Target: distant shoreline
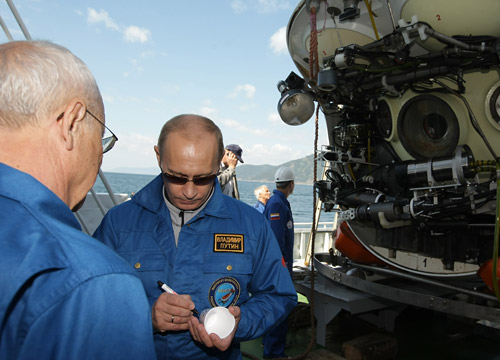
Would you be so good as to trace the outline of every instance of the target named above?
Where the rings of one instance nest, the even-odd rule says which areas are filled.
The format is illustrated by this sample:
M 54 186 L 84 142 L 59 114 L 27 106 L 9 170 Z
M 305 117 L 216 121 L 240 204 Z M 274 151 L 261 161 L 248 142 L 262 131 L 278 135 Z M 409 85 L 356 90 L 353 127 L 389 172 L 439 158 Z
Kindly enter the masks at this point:
M 134 173 L 121 172 L 117 171 L 103 171 L 106 175 L 107 173 L 118 174 L 131 175 L 148 176 L 155 176 L 159 175 L 159 172 L 155 174 Z M 274 184 L 274 181 L 270 180 L 263 179 L 259 180 L 251 179 L 240 179 L 238 176 L 238 181 L 242 181 L 256 183 L 269 183 Z M 296 184 L 313 186 L 313 182 L 304 182 L 296 181 Z
M 294 171 L 296 184 L 307 185 L 312 186 L 314 177 L 314 158 L 312 154 L 303 158 L 289 161 L 279 165 L 271 165 L 267 164 L 261 165 L 242 164 L 237 166 L 236 171 L 238 181 L 247 181 L 257 183 L 261 182 L 272 183 L 274 182 L 274 176 L 279 167 L 284 166 L 290 167 Z M 156 167 L 146 168 L 129 168 L 124 167 L 120 168 L 116 168 L 111 171 L 103 171 L 112 173 L 132 175 L 157 175 L 160 173 L 160 169 Z M 318 166 L 317 169 L 317 174 L 319 180 L 322 175 L 322 167 Z
M 274 181 L 270 180 L 253 180 L 241 179 L 237 178 L 238 182 L 241 181 L 249 182 L 260 183 L 270 183 L 274 184 Z M 294 183 L 302 185 L 308 185 L 313 186 L 313 183 L 303 182 L 299 182 L 297 181 Z
M 131 174 L 115 172 L 104 172 L 104 175 L 111 188 L 114 193 L 129 194 L 136 193 L 149 184 L 158 174 Z M 292 208 L 293 215 L 295 223 L 311 222 L 313 210 L 313 199 L 314 189 L 311 184 L 301 184 L 297 183 L 294 192 L 288 199 Z M 240 200 L 250 206 L 254 206 L 256 201 L 254 193 L 255 188 L 263 184 L 267 185 L 273 191 L 275 187 L 272 181 L 251 179 L 253 180 L 239 180 Z M 105 193 L 107 190 L 99 176 L 93 188 L 96 193 Z M 324 215 L 323 220 L 332 218 L 332 215 Z

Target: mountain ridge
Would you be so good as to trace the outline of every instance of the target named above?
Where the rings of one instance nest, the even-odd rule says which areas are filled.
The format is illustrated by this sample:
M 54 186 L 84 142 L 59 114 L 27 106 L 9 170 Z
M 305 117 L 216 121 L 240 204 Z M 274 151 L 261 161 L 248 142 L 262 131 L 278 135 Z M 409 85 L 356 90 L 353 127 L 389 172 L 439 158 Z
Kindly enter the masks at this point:
M 313 159 L 314 161 L 313 154 L 301 158 L 289 161 L 278 165 L 271 165 L 267 164 L 261 165 L 239 164 L 236 166 L 237 179 L 245 181 L 268 182 L 274 182 L 274 175 L 277 169 L 283 166 L 288 166 L 294 171 L 297 183 L 309 184 L 313 184 Z M 107 171 L 113 172 L 135 174 L 154 175 L 158 174 L 159 170 L 157 167 L 151 168 L 130 168 L 122 167 Z M 318 179 L 321 175 L 321 167 L 318 166 Z
M 295 173 L 295 180 L 297 183 L 312 184 L 314 179 L 313 172 L 314 162 L 313 154 L 299 159 L 293 160 L 277 165 L 249 165 L 241 164 L 236 167 L 237 178 L 238 180 L 251 181 L 274 182 L 274 175 L 279 167 L 286 166 L 290 167 Z M 318 171 L 319 177 L 320 175 L 320 171 Z

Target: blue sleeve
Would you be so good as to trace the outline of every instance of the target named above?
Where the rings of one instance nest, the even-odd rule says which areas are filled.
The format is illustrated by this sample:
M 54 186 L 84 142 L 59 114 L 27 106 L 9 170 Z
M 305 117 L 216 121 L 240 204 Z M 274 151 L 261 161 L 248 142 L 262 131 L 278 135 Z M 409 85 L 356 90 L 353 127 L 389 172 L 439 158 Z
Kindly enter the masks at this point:
M 106 245 L 112 249 L 117 253 L 123 257 L 119 250 L 120 248 L 120 240 L 116 230 L 115 232 L 115 228 L 119 228 L 119 224 L 116 223 L 116 219 L 119 219 L 120 217 L 116 215 L 114 209 L 111 209 L 104 217 L 100 224 L 96 230 L 93 235 L 94 238 Z M 151 310 L 156 300 L 157 296 L 148 296 L 148 302 Z M 148 283 L 142 283 L 146 290 L 146 293 L 151 292 L 151 288 L 148 288 Z M 158 290 L 155 279 L 153 283 L 153 289 Z M 140 274 L 137 275 L 141 278 Z
M 236 341 L 246 341 L 260 336 L 267 330 L 275 324 L 284 319 L 297 304 L 297 294 L 289 273 L 285 265 L 279 248 L 269 225 L 267 222 L 263 221 L 262 231 L 258 243 L 259 245 L 254 259 L 252 281 L 248 290 L 252 295 L 248 301 L 240 305 L 241 309 L 241 319 L 235 337 Z
M 118 238 L 115 231 L 113 227 L 111 215 L 110 215 L 112 211 L 108 211 L 108 212 L 104 217 L 100 224 L 97 228 L 92 236 L 96 239 L 102 242 L 116 251 L 116 245 L 115 247 L 117 241 L 112 241 Z
M 151 314 L 140 280 L 133 275 L 120 273 L 100 276 L 90 279 L 79 286 L 60 301 L 56 303 L 38 319 L 34 319 L 26 337 L 24 349 L 26 353 L 20 354 L 20 359 L 142 359 L 156 359 L 153 341 Z

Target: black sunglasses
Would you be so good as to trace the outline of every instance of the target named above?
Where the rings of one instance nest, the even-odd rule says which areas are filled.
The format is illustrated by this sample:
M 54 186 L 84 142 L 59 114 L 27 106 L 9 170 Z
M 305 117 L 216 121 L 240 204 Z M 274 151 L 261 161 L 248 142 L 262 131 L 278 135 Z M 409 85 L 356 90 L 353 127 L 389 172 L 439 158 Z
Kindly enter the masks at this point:
M 171 184 L 178 185 L 183 185 L 187 183 L 188 182 L 192 182 L 197 186 L 204 186 L 213 183 L 218 174 L 218 173 L 202 177 L 196 177 L 192 179 L 189 179 L 185 177 L 180 177 L 166 173 L 162 173 L 163 180 Z

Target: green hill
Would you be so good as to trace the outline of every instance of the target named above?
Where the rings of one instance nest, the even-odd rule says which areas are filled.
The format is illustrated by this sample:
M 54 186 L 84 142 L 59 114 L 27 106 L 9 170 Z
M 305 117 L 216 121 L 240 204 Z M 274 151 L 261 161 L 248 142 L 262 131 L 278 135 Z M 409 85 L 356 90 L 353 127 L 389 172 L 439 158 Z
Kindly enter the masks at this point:
M 289 161 L 279 165 L 254 165 L 238 164 L 236 171 L 238 180 L 256 181 L 265 182 L 274 182 L 274 175 L 277 169 L 282 166 L 288 166 L 292 168 L 296 176 L 296 183 L 311 184 L 313 183 L 313 154 L 300 159 Z M 110 172 L 134 174 L 138 174 L 155 175 L 159 174 L 159 167 L 149 168 L 129 168 L 123 167 L 121 168 L 107 169 L 106 171 Z M 318 179 L 320 178 L 323 164 L 322 162 L 318 162 Z
M 313 184 L 313 174 L 314 162 L 313 154 L 310 155 L 300 159 L 294 160 L 278 165 L 238 165 L 236 169 L 238 181 L 240 180 L 270 182 L 274 182 L 274 175 L 277 169 L 282 166 L 287 166 L 293 169 L 296 177 L 296 182 L 298 183 Z M 318 179 L 321 177 L 322 163 L 318 163 Z

